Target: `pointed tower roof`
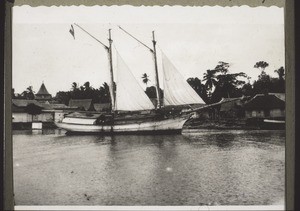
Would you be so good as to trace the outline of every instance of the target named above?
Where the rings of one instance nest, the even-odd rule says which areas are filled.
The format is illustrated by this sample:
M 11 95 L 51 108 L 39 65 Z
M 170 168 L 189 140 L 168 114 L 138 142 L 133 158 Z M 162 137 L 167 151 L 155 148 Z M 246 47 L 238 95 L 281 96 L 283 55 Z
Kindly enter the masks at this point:
M 44 82 L 43 82 L 37 94 L 38 95 L 50 95 L 46 88 L 44 84 Z
M 35 99 L 39 101 L 43 101 L 50 100 L 52 99 L 52 95 L 50 94 L 49 93 L 46 88 L 44 84 L 44 82 L 42 82 L 42 84 L 37 94 L 35 94 Z

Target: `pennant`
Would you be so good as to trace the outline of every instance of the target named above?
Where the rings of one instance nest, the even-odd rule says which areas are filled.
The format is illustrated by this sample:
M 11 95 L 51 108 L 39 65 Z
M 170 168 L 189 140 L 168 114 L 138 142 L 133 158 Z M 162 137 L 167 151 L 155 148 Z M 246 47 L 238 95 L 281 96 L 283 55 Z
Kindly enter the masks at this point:
M 71 27 L 69 31 L 75 40 L 75 32 L 72 24 Z

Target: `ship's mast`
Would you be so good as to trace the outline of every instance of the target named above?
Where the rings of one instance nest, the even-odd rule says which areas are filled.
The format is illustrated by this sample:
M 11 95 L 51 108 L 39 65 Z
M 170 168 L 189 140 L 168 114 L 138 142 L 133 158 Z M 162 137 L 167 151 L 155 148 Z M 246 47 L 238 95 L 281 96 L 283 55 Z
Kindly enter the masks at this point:
M 155 88 L 156 86 L 157 100 L 157 108 L 159 109 L 161 108 L 160 101 L 161 97 L 160 96 L 160 89 L 158 73 L 157 60 L 156 47 L 156 43 L 155 38 L 154 31 L 152 31 L 153 41 L 152 39 L 153 45 L 153 51 L 152 51 L 154 59 L 155 71 L 155 78 L 156 84 Z
M 78 24 L 74 23 L 75 27 L 76 26 L 86 33 L 95 40 L 103 46 L 107 51 L 109 60 L 110 70 L 110 81 L 111 79 L 110 86 L 110 92 L 112 108 L 112 112 L 116 111 L 115 110 L 115 91 L 114 80 L 113 71 L 112 54 L 112 44 L 113 40 L 111 38 L 111 29 L 109 29 L 109 46 L 106 45 L 102 42 L 96 38 L 80 26 Z
M 113 40 L 111 38 L 111 29 L 109 29 L 109 48 L 108 50 L 109 56 L 110 70 L 110 74 L 111 78 L 110 76 L 111 81 L 110 84 L 111 96 L 112 112 L 116 111 L 115 110 L 115 93 L 114 78 L 113 71 L 112 54 L 112 44 Z
M 158 73 L 157 59 L 156 48 L 156 43 L 155 38 L 154 31 L 152 31 L 152 36 L 153 40 L 152 41 L 153 45 L 153 49 L 149 47 L 139 40 L 129 33 L 119 26 L 120 29 L 137 41 L 143 45 L 144 47 L 148 48 L 153 55 L 154 60 L 155 74 L 155 84 L 157 100 L 157 107 L 155 108 L 159 109 L 161 108 L 160 99 L 161 99 L 160 94 L 160 89 Z

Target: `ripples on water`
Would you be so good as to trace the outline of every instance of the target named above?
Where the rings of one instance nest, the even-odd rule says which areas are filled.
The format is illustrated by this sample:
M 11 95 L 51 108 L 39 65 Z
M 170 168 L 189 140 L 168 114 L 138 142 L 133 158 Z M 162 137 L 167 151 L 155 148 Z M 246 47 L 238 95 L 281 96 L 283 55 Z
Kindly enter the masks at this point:
M 30 131 L 25 132 L 14 131 L 13 139 L 14 149 L 14 177 L 15 199 L 17 205 L 255 205 L 269 205 L 284 201 L 284 163 L 285 135 L 284 131 L 263 131 L 193 130 L 181 135 L 126 135 L 104 136 L 66 136 L 63 132 L 55 131 L 45 131 L 41 134 L 34 134 Z

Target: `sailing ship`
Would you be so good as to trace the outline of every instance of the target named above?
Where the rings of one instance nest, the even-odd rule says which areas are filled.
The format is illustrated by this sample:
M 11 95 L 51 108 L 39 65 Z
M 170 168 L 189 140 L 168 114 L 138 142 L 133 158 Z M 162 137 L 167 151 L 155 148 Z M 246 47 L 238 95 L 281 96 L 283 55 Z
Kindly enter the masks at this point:
M 158 76 L 156 49 L 156 43 L 154 33 L 152 31 L 153 41 L 153 49 L 141 43 L 150 50 L 153 55 L 155 71 L 156 107 L 148 97 L 116 49 L 114 51 L 116 58 L 115 65 L 113 65 L 113 56 L 112 47 L 111 30 L 109 30 L 109 44 L 108 46 L 99 41 L 76 23 L 77 26 L 99 42 L 106 50 L 108 54 L 110 71 L 110 82 L 109 86 L 111 103 L 111 112 L 95 114 L 87 113 L 72 113 L 66 116 L 59 122 L 54 122 L 58 127 L 63 129 L 70 133 L 152 133 L 181 133 L 183 126 L 187 120 L 191 118 L 192 112 L 184 112 L 180 109 L 174 109 L 178 106 L 194 104 L 205 104 L 201 98 L 185 80 L 179 72 L 162 51 L 162 64 L 164 83 L 163 107 L 161 104 L 160 88 Z M 130 35 L 130 34 L 120 27 L 124 31 Z

